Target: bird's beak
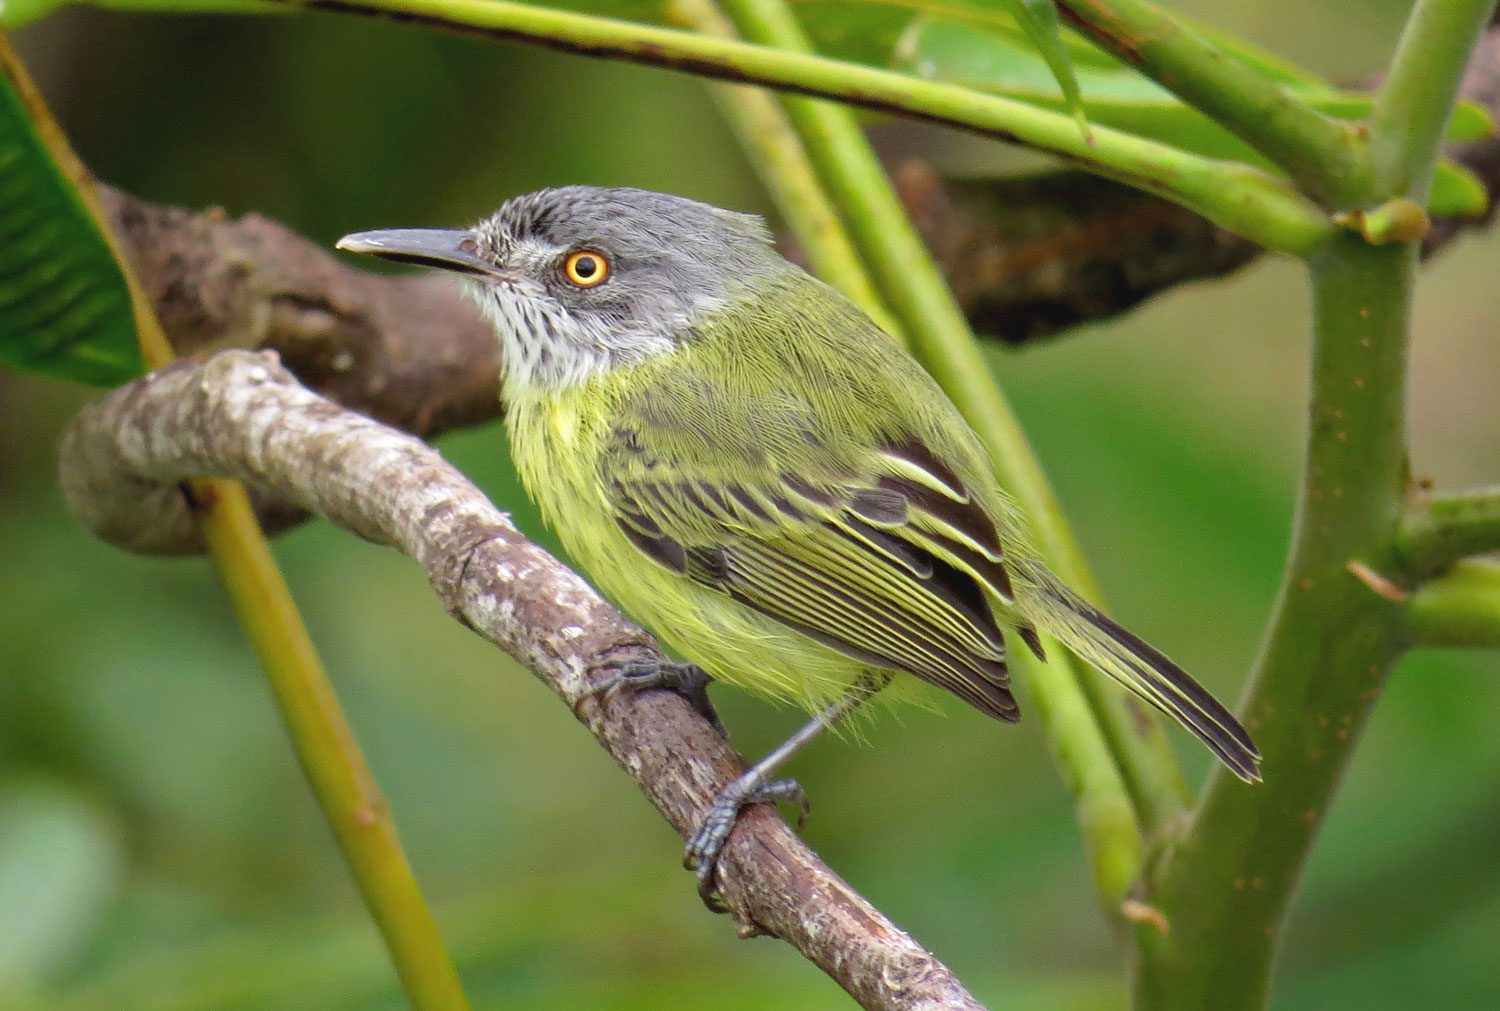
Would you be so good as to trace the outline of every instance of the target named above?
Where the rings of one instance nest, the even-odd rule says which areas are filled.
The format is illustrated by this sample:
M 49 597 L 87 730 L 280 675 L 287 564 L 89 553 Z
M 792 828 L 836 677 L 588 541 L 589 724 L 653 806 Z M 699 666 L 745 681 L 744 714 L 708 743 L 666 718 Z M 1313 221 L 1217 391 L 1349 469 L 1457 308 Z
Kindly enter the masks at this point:
M 497 275 L 501 273 L 493 263 L 479 255 L 480 244 L 473 232 L 455 229 L 387 229 L 352 233 L 339 239 L 335 248 L 351 252 L 368 254 L 395 261 L 419 264 L 459 272 L 480 275 Z

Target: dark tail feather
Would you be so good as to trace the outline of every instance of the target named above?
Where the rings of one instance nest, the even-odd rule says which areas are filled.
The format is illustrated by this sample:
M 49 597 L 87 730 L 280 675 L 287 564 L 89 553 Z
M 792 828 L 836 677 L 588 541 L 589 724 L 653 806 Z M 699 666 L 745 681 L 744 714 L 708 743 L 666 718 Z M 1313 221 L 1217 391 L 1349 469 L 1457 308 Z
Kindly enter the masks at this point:
M 1145 699 L 1182 723 L 1242 780 L 1255 783 L 1261 779 L 1259 769 L 1260 753 L 1248 733 L 1232 713 L 1171 659 L 1102 613 L 1089 608 L 1079 616 L 1106 636 L 1118 649 L 1113 651 L 1119 660 L 1130 666 L 1147 688 L 1143 691 L 1130 682 L 1125 683 Z
M 1054 620 L 1043 627 L 1074 652 L 1177 721 L 1204 743 L 1229 769 L 1246 782 L 1260 781 L 1260 753 L 1246 730 L 1226 708 L 1171 659 L 1051 579 L 1040 581 L 1037 588 L 1074 613 L 1076 620 Z

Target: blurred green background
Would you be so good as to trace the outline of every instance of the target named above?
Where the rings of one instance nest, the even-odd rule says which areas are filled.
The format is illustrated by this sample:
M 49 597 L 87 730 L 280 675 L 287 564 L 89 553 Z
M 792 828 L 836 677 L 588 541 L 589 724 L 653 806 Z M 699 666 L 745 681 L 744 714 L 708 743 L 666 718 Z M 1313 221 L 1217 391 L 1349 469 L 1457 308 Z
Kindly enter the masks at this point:
M 404 1006 L 383 953 L 299 773 L 258 672 L 206 562 L 135 559 L 92 540 L 65 513 L 52 477 L 55 436 L 88 389 L 0 372 L 0 1007 L 72 1009 L 384 1009 Z M 647 186 L 761 212 L 768 202 L 693 79 L 331 16 L 251 19 L 130 16 L 71 10 L 19 33 L 20 48 L 82 156 L 100 177 L 154 201 L 266 213 L 323 242 L 365 226 L 464 223 L 515 193 L 564 181 Z M 743 942 L 698 904 L 673 835 L 546 689 L 442 614 L 413 563 L 315 522 L 280 540 L 278 550 L 478 1006 L 535 1008 L 844 1008 L 848 999 L 778 941 Z M 1266 262 L 1229 281 L 1176 292 L 1121 321 L 992 360 L 1052 475 L 1117 613 L 1233 700 L 1277 586 L 1295 480 L 1305 388 L 1305 284 L 1292 264 Z M 834 867 L 941 956 L 994 1008 L 1111 1008 L 1123 1004 L 1120 957 L 1096 908 L 1068 800 L 1032 719 L 1012 731 L 957 708 L 882 721 L 865 746 L 824 741 L 793 767 L 816 803 L 806 836 Z M 1276 1008 L 1500 1007 L 1500 658 L 1431 651 L 1406 660 L 1383 700 L 1316 852 L 1284 954 Z M 1500 479 L 1499 234 L 1464 239 L 1429 268 L 1419 299 L 1412 424 L 1417 471 L 1446 487 Z M 1362 80 L 1384 62 L 1407 5 L 1393 0 L 1193 2 L 1186 9 L 1340 80 Z M 510 472 L 499 427 L 445 437 L 441 449 L 545 541 Z M 717 699 L 742 751 L 759 753 L 798 721 L 722 690 Z M 1195 783 L 1207 771 L 1204 753 L 1181 748 Z

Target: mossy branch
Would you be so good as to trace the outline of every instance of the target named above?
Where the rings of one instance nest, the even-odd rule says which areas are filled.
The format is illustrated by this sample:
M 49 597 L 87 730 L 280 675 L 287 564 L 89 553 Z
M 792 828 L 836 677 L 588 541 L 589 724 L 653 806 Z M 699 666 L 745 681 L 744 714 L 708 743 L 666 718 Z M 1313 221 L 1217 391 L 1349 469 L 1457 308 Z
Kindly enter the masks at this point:
M 107 538 L 146 501 L 189 474 L 230 474 L 328 519 L 368 541 L 396 547 L 419 562 L 441 604 L 453 617 L 524 664 L 567 704 L 676 830 L 687 837 L 725 786 L 745 769 L 725 739 L 675 691 L 632 692 L 603 705 L 596 690 L 619 663 L 663 656 L 648 635 L 624 619 L 577 575 L 520 534 L 510 519 L 428 445 L 308 391 L 269 354 L 230 350 L 201 361 L 181 361 L 103 397 L 71 422 L 60 450 L 60 469 L 69 506 L 90 529 Z M 951 971 L 825 866 L 770 808 L 756 804 L 743 813 L 720 861 L 719 887 L 743 937 L 766 932 L 786 940 L 867 1008 L 889 1011 L 980 1008 Z M 134 540 L 163 543 L 160 536 Z

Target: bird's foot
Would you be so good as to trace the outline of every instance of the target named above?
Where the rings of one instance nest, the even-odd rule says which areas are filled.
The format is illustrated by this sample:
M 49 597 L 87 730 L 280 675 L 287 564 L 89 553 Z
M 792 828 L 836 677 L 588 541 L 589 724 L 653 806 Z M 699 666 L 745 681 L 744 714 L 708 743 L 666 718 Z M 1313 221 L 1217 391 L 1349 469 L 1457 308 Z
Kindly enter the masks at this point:
M 705 813 L 687 844 L 684 857 L 684 867 L 695 872 L 700 897 L 711 912 L 727 912 L 716 893 L 716 879 L 719 857 L 735 826 L 740 812 L 746 806 L 759 803 L 795 802 L 800 808 L 796 828 L 800 833 L 810 812 L 810 803 L 801 786 L 793 779 L 785 778 L 765 782 L 753 771 L 730 783 Z
M 607 709 L 621 692 L 635 692 L 652 689 L 665 689 L 677 692 L 727 740 L 728 734 L 711 701 L 707 689 L 711 679 L 701 668 L 689 663 L 660 660 L 635 660 L 616 667 L 592 689 L 588 696 L 597 699 L 602 707 Z

